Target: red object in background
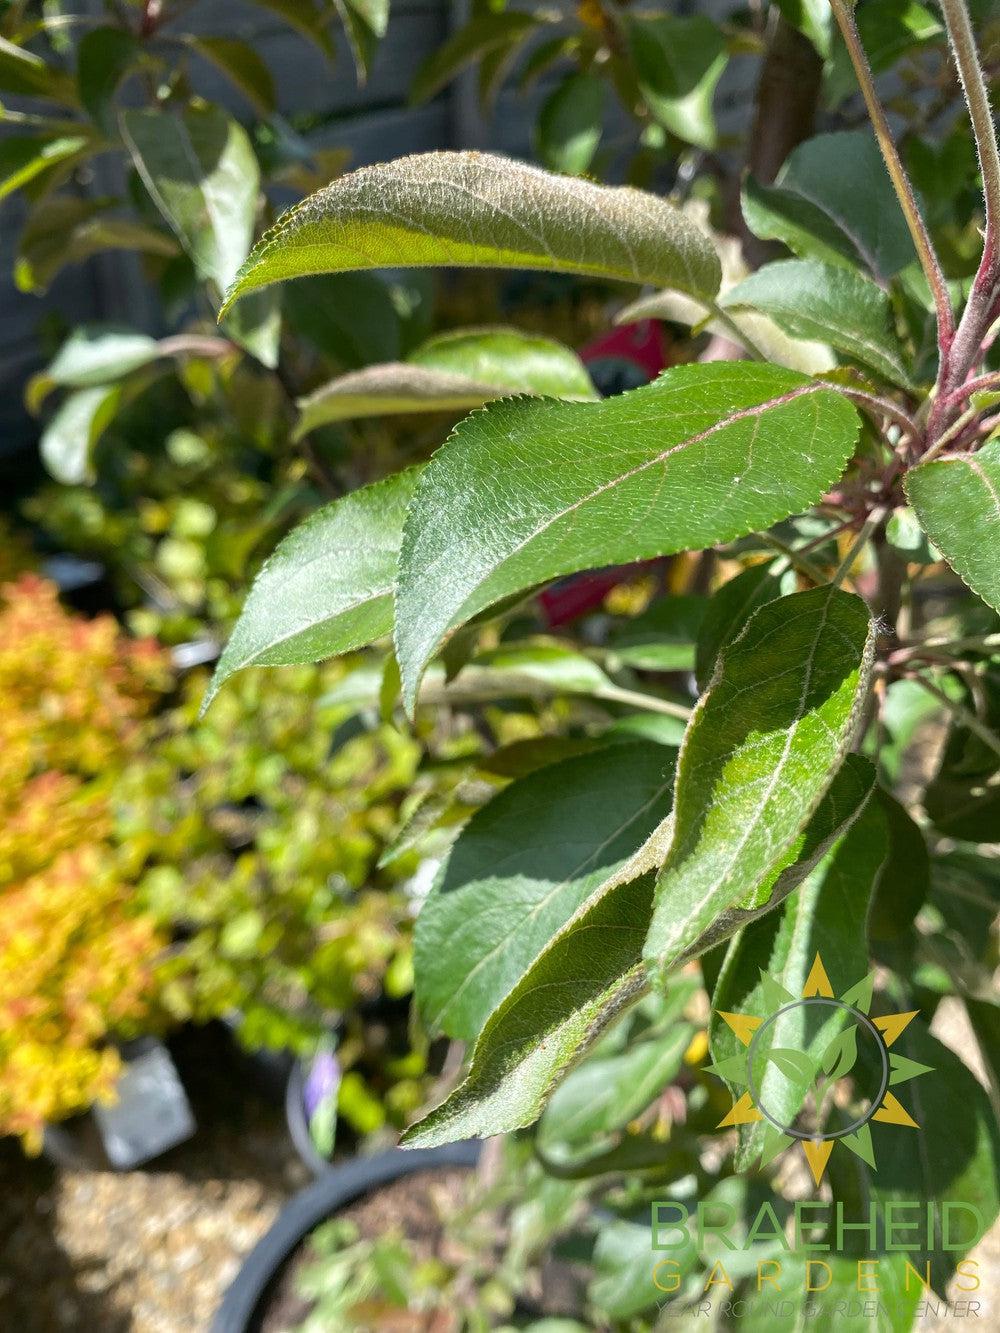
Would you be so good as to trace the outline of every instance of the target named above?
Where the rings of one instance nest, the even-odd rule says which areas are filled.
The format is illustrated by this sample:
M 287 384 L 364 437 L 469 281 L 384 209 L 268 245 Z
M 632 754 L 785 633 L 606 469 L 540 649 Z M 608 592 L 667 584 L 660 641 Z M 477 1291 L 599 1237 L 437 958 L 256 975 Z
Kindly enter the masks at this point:
M 602 395 L 611 396 L 655 379 L 668 365 L 668 345 L 660 322 L 645 320 L 616 328 L 580 349 L 579 354 Z M 547 626 L 551 629 L 572 621 L 599 606 L 608 592 L 655 562 L 642 562 L 571 576 L 554 583 L 539 594 L 538 601 Z
M 580 349 L 579 355 L 591 373 L 597 388 L 606 397 L 653 380 L 670 364 L 668 343 L 661 324 L 654 320 L 645 320 L 616 328 Z

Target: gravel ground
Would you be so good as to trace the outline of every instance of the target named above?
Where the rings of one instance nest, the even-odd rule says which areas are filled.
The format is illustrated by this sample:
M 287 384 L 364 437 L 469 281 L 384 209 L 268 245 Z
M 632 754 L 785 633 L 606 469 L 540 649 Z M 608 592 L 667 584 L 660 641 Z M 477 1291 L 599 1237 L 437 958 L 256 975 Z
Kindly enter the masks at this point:
M 86 1333 L 206 1333 L 222 1295 L 248 1252 L 271 1224 L 286 1199 L 310 1179 L 289 1144 L 281 1107 L 246 1085 L 252 1077 L 217 1032 L 200 1037 L 195 1050 L 177 1052 L 200 1127 L 197 1136 L 139 1171 L 120 1173 L 57 1169 L 42 1160 L 27 1161 L 12 1142 L 0 1140 L 0 1329 L 5 1333 L 55 1333 L 63 1328 Z

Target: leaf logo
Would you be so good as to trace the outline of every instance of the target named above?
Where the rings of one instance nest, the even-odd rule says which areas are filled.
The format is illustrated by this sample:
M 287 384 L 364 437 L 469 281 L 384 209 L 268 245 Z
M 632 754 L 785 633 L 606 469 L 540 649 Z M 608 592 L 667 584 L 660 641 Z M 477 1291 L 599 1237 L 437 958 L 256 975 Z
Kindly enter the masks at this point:
M 874 1169 L 876 1165 L 870 1127 L 871 1120 L 917 1129 L 918 1125 L 890 1088 L 931 1071 L 929 1067 L 889 1050 L 919 1011 L 870 1017 L 875 977 L 871 973 L 837 998 L 818 952 L 800 996 L 795 998 L 778 979 L 762 971 L 760 993 L 765 1003 L 761 1015 L 716 1011 L 747 1051 L 707 1067 L 733 1088 L 745 1088 L 718 1128 L 763 1122 L 760 1165 L 765 1165 L 790 1146 L 800 1142 L 816 1185 L 820 1184 L 835 1143 L 842 1143 Z M 856 1087 L 845 1093 L 844 1080 L 856 1075 L 860 1066 L 877 1068 L 877 1091 L 859 1108 Z

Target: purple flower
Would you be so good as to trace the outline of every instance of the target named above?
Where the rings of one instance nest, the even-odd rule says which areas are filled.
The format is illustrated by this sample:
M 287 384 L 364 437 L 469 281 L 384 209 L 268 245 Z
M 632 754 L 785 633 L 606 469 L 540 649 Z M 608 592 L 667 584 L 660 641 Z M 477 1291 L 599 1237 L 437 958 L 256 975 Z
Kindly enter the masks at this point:
M 341 1068 L 335 1053 L 329 1049 L 321 1049 L 316 1053 L 311 1062 L 303 1086 L 303 1101 L 307 1119 L 311 1121 L 317 1110 L 323 1105 L 336 1098 L 341 1078 Z

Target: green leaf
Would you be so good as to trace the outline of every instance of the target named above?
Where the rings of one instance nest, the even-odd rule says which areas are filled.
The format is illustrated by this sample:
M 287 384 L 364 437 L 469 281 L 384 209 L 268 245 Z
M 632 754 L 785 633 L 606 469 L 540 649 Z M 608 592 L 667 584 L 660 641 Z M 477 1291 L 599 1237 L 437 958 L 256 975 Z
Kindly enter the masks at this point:
M 487 1022 L 475 1046 L 467 1079 L 442 1104 L 410 1128 L 401 1140 L 406 1146 L 425 1147 L 473 1136 L 488 1136 L 524 1127 L 536 1120 L 563 1072 L 578 1059 L 608 1025 L 643 994 L 647 986 L 639 956 L 652 901 L 652 875 L 618 885 L 582 908 L 561 930 Z
M 76 484 L 93 479 L 92 458 L 94 446 L 116 414 L 121 403 L 122 390 L 120 385 L 103 385 L 79 390 L 67 397 L 44 430 L 40 442 L 40 452 L 46 468 L 55 479 L 65 484 Z
M 21 188 L 31 197 L 36 197 L 76 164 L 95 151 L 94 140 L 83 136 L 68 136 L 57 138 L 34 136 L 9 136 L 0 141 L 0 201 Z
M 259 168 L 249 140 L 243 129 L 216 107 L 189 106 L 181 113 L 166 111 L 128 111 L 120 117 L 122 131 L 136 167 L 150 195 L 191 258 L 200 277 L 215 284 L 220 292 L 227 290 L 250 248 L 260 185 Z
M 623 563 L 709 545 L 760 529 L 815 502 L 838 477 L 852 451 L 857 428 L 856 412 L 840 395 L 791 372 L 760 364 L 719 363 L 678 367 L 644 387 L 592 405 L 517 400 L 494 403 L 461 423 L 425 469 L 406 520 L 396 604 L 396 641 L 407 706 L 412 708 L 422 672 L 448 632 L 503 598 L 561 575 L 606 564 Z
M 187 39 L 195 51 L 215 66 L 261 115 L 266 116 L 275 111 L 276 95 L 273 78 L 267 65 L 260 55 L 244 41 L 234 38 L 218 36 L 189 37 Z
M 740 1321 L 740 1333 L 799 1333 L 809 1327 L 841 1333 L 895 1333 L 920 1327 L 919 1309 L 927 1293 L 906 1266 L 908 1260 L 920 1272 L 919 1256 L 900 1253 L 880 1254 L 878 1268 L 863 1268 L 859 1279 L 858 1261 L 834 1252 L 826 1251 L 809 1256 L 801 1252 L 774 1254 L 781 1266 L 781 1298 L 761 1299 L 753 1279 L 747 1284 L 746 1297 L 739 1305 L 747 1311 Z M 859 1284 L 877 1281 L 877 1293 L 859 1293 Z M 811 1257 L 814 1266 L 807 1271 L 806 1262 Z
M 421 705 L 431 706 L 462 707 L 471 703 L 523 697 L 541 699 L 577 694 L 620 702 L 619 692 L 598 664 L 583 654 L 559 644 L 539 644 L 506 646 L 477 654 L 455 679 L 447 684 L 445 664 L 434 664 L 424 678 L 419 699 Z M 326 696 L 330 702 L 360 708 L 372 706 L 378 699 L 379 670 L 366 665 L 350 674 Z M 675 722 L 674 718 L 655 718 L 659 722 Z
M 793 569 L 777 574 L 773 561 L 749 567 L 722 586 L 710 600 L 700 627 L 697 642 L 695 672 L 699 689 L 704 690 L 711 679 L 721 649 L 740 633 L 753 613 L 766 603 L 795 590 L 796 576 Z
M 226 679 L 247 666 L 313 662 L 386 636 L 392 627 L 392 593 L 404 513 L 419 472 L 413 468 L 349 494 L 318 511 L 283 539 L 254 581 L 238 621 L 218 663 L 203 704 L 205 709 Z
M 539 20 L 534 15 L 521 11 L 495 13 L 487 12 L 475 17 L 455 33 L 426 59 L 414 78 L 410 94 L 411 104 L 419 104 L 432 98 L 464 68 L 497 48 L 506 48 L 514 41 L 522 39 L 539 26 Z
M 833 14 L 828 0 L 777 0 L 781 12 L 786 21 L 809 38 L 819 54 L 825 58 L 830 55 L 833 24 Z
M 988 1094 L 957 1056 L 928 1033 L 920 1018 L 912 1020 L 893 1044 L 891 1054 L 928 1067 L 934 1072 L 903 1083 L 894 1090 L 919 1129 L 873 1123 L 872 1132 L 877 1172 L 853 1153 L 846 1162 L 853 1175 L 857 1206 L 865 1216 L 870 1203 L 883 1206 L 889 1202 L 918 1200 L 925 1206 L 945 1200 L 974 1207 L 984 1230 L 990 1229 L 999 1214 L 998 1175 L 1000 1168 L 1000 1140 Z M 929 1257 L 933 1289 L 942 1295 L 958 1261 L 972 1245 L 962 1245 L 959 1237 L 969 1235 L 969 1216 L 956 1217 L 951 1249 L 944 1247 L 938 1208 L 929 1247 L 921 1246 L 919 1270 Z M 847 1241 L 850 1249 L 868 1256 L 870 1249 L 867 1239 L 857 1235 Z M 872 1054 L 865 1043 L 861 1059 L 870 1061 Z
M 257 5 L 277 15 L 318 48 L 331 62 L 335 59 L 336 49 L 327 26 L 327 16 L 317 12 L 314 0 L 253 0 Z
M 672 751 L 656 744 L 641 742 L 614 746 L 548 766 L 512 784 L 476 813 L 457 839 L 418 918 L 415 942 L 416 994 L 429 1027 L 463 1039 L 475 1037 L 490 1014 L 524 974 L 559 928 L 586 902 L 615 878 L 646 844 L 670 811 L 673 776 Z
M 107 210 L 112 201 L 105 199 L 84 199 L 62 194 L 45 200 L 34 207 L 21 234 L 14 276 L 18 290 L 43 294 L 64 265 L 83 261 L 106 250 L 136 250 L 170 258 L 177 253 L 177 246 L 170 236 L 149 226 L 126 219 L 109 216 Z
M 366 82 L 379 42 L 386 33 L 389 19 L 390 0 L 333 0 L 343 23 L 354 60 L 358 83 L 363 86 Z
M 887 294 L 876 284 L 856 271 L 814 260 L 787 260 L 768 264 L 726 292 L 721 302 L 726 309 L 753 309 L 768 315 L 791 336 L 823 342 L 891 382 L 906 388 L 912 388 L 901 348 L 892 325 L 892 312 Z
M 281 331 L 281 293 L 274 290 L 266 290 L 255 293 L 228 314 L 221 324 L 222 332 L 235 343 L 242 347 L 269 369 L 275 369 L 278 363 Z
M 617 1135 L 654 1102 L 681 1070 L 695 1027 L 681 1019 L 682 1006 L 694 988 L 682 984 L 651 1032 L 642 1035 L 627 1030 L 628 1022 L 616 1026 L 581 1065 L 572 1071 L 554 1092 L 538 1125 L 536 1143 L 546 1162 L 561 1169 L 581 1170 L 588 1160 L 605 1158 Z M 620 1038 L 624 1046 L 606 1049 Z
M 114 96 L 129 67 L 139 54 L 140 46 L 131 34 L 118 27 L 103 26 L 89 30 L 81 37 L 77 58 L 77 80 L 81 102 L 95 124 L 108 136 L 116 135 Z
M 615 628 L 609 636 L 609 645 L 615 660 L 639 670 L 660 671 L 690 671 L 694 668 L 695 644 L 708 603 L 706 599 L 698 596 L 670 596 L 655 600 L 646 611 Z
M 61 346 L 55 358 L 45 369 L 29 381 L 25 394 L 25 401 L 30 411 L 37 412 L 49 391 L 58 386 L 81 388 L 108 384 L 124 378 L 133 371 L 156 360 L 160 354 L 158 342 L 148 335 L 126 326 L 102 325 L 79 325 Z
M 930 882 L 930 863 L 924 834 L 900 803 L 880 788 L 877 797 L 886 821 L 889 840 L 889 854 L 877 881 L 869 908 L 867 925 L 869 938 L 874 945 L 897 940 L 911 931 L 914 919 L 927 898 Z
M 601 1222 L 593 1255 L 594 1274 L 587 1295 L 601 1313 L 615 1320 L 631 1320 L 637 1315 L 669 1300 L 668 1296 L 654 1284 L 653 1275 L 657 1262 L 668 1256 L 652 1250 L 653 1235 L 647 1216 L 641 1223 L 620 1218 Z M 694 1269 L 698 1260 L 698 1252 L 693 1240 L 688 1236 L 683 1243 L 671 1251 L 668 1257 L 678 1265 L 669 1273 L 682 1279 Z M 667 1274 L 664 1270 L 660 1279 L 665 1282 Z
M 408 1146 L 426 1146 L 470 1135 L 506 1132 L 530 1124 L 537 1118 L 565 1071 L 583 1055 L 605 1028 L 648 989 L 641 956 L 645 928 L 652 910 L 652 875 L 643 874 L 639 879 L 606 887 L 571 918 L 487 1021 L 475 1046 L 468 1078 L 441 1106 L 412 1128 L 403 1139 Z M 786 871 L 787 880 L 774 885 L 775 901 L 789 891 L 851 822 L 872 789 L 874 774 L 869 763 L 850 755 L 820 805 L 799 847 L 803 858 L 799 869 Z M 660 837 L 655 837 L 643 852 L 659 855 Z
M 288 323 L 324 355 L 352 368 L 386 359 L 396 360 L 400 352 L 400 321 L 389 286 L 377 275 L 366 273 L 345 273 L 305 278 L 289 286 L 282 294 Z
M 817 953 L 821 954 L 835 994 L 844 994 L 869 971 L 865 921 L 873 892 L 890 853 L 884 816 L 878 802 L 868 801 L 836 845 L 778 910 L 749 924 L 730 944 L 713 994 L 710 1036 L 712 1060 L 718 1065 L 746 1056 L 746 1049 L 718 1013 L 764 1014 L 770 1011 L 767 993 L 770 976 L 793 998 L 801 996 Z M 792 1081 L 762 1065 L 776 1045 L 804 1054 L 813 1068 L 823 1052 L 826 1024 L 815 1030 L 808 1009 L 796 1008 L 780 1015 L 760 1037 L 762 1097 L 775 1116 L 790 1125 L 800 1108 L 806 1082 Z M 759 1121 L 739 1126 L 738 1169 L 746 1169 L 761 1153 L 768 1135 L 767 1122 Z M 734 1095 L 742 1095 L 747 1084 L 726 1077 Z
M 582 176 L 590 168 L 602 138 L 605 95 L 604 81 L 596 75 L 581 72 L 566 77 L 547 97 L 540 110 L 535 130 L 536 150 L 543 165 L 553 171 Z
M 966 584 L 994 609 L 1000 609 L 1000 440 L 989 440 L 976 453 L 940 457 L 909 470 L 904 480 L 907 495 L 926 533 Z
M 466 375 L 475 380 L 519 392 L 582 400 L 595 399 L 597 395 L 587 370 L 577 355 L 556 340 L 541 335 L 523 333 L 513 328 L 489 327 L 442 333 L 428 340 L 407 357 L 409 363 L 431 370 Z
M 583 364 L 573 352 L 551 339 L 502 328 L 456 331 L 439 335 L 415 350 L 405 362 L 389 362 L 342 375 L 298 402 L 301 414 L 294 436 L 299 438 L 321 425 L 346 419 L 418 412 L 463 411 L 515 392 L 591 400 L 597 396 Z
M 759 238 L 780 240 L 801 257 L 865 268 L 880 280 L 889 278 L 916 259 L 913 244 L 874 137 L 868 130 L 819 135 L 805 142 L 792 152 L 773 186 L 762 186 L 751 178 L 744 189 L 743 210 L 748 226 Z
M 49 64 L 39 56 L 0 36 L 0 92 L 47 99 L 69 106 L 75 106 L 77 101 L 75 83 L 69 74 Z
M 715 90 L 728 61 L 725 38 L 718 24 L 703 15 L 687 18 L 664 16 L 653 19 L 630 19 L 627 23 L 627 36 L 641 95 L 655 119 L 667 129 L 684 141 L 703 148 L 714 148 L 718 142 L 713 107 Z
M 721 280 L 718 260 L 710 241 L 673 206 L 654 196 L 630 188 L 610 188 L 547 173 L 507 159 L 476 153 L 429 153 L 349 173 L 285 213 L 257 245 L 226 295 L 222 313 L 244 293 L 285 279 L 309 274 L 385 267 L 460 266 L 538 269 L 670 286 L 697 295 L 713 297 Z
M 703 939 L 724 913 L 741 906 L 763 908 L 771 897 L 774 877 L 797 856 L 797 839 L 815 811 L 852 742 L 867 691 L 874 653 L 874 627 L 862 599 L 827 585 L 768 603 L 755 613 L 741 636 L 722 651 L 713 681 L 690 720 L 678 762 L 672 845 L 657 884 L 656 909 L 644 953 L 652 975 L 662 976 Z

